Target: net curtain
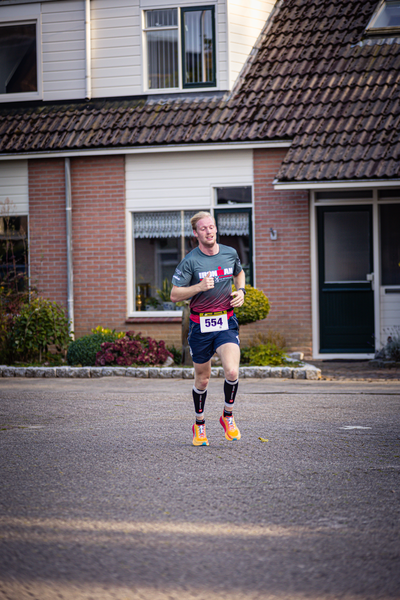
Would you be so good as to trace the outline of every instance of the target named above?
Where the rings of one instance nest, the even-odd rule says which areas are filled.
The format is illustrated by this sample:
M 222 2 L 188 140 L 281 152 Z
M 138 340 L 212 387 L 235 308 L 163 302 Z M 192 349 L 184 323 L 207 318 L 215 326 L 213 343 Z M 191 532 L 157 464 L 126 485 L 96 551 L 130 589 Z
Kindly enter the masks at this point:
M 134 238 L 174 238 L 184 236 L 189 238 L 192 234 L 192 228 L 190 222 L 191 217 L 198 211 L 185 211 L 183 215 L 181 211 L 134 213 Z M 244 236 L 249 235 L 249 217 L 247 213 L 220 213 L 218 216 L 218 231 L 220 235 L 231 235 Z

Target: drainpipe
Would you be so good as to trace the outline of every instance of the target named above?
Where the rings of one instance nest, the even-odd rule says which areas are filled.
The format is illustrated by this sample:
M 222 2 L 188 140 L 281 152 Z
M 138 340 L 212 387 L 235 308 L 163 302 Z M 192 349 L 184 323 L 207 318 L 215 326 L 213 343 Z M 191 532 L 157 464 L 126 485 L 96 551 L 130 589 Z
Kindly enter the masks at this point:
M 69 327 L 69 331 L 74 339 L 74 306 L 73 283 L 73 264 L 72 241 L 72 205 L 71 182 L 70 159 L 65 157 L 65 185 L 66 207 L 66 226 L 67 248 L 67 303 Z
M 91 27 L 90 4 L 90 0 L 85 0 L 85 96 L 86 100 L 91 100 Z

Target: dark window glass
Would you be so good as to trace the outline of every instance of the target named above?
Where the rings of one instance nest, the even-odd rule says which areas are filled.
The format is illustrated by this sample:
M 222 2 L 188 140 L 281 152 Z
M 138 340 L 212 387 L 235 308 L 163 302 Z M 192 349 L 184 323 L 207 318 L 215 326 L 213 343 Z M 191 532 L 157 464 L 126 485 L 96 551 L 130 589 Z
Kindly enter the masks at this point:
M 382 189 L 384 190 L 379 190 L 378 194 L 380 199 L 399 198 L 400 198 L 400 189 Z
M 252 203 L 252 190 L 250 186 L 246 186 L 244 187 L 235 187 L 217 188 L 217 204 L 229 204 Z
M 337 200 L 358 199 L 365 199 L 372 198 L 373 194 L 372 190 L 359 190 L 355 191 L 336 191 L 316 192 L 316 200 Z
M 385 204 L 380 206 L 380 218 L 381 258 L 382 285 L 396 285 L 400 284 L 400 204 Z
M 214 8 L 192 10 L 183 9 L 182 12 L 183 69 L 183 84 L 187 86 L 204 85 L 215 85 L 215 66 L 214 17 Z
M 5 94 L 29 92 L 33 92 L 37 91 L 37 68 L 36 45 L 36 24 L 22 24 L 16 25 L 0 26 L 0 93 Z
M 27 246 L 27 216 L 20 216 L 18 217 L 0 217 L 0 281 L 9 281 L 17 278 L 23 281 L 23 276 L 27 274 L 28 259 Z

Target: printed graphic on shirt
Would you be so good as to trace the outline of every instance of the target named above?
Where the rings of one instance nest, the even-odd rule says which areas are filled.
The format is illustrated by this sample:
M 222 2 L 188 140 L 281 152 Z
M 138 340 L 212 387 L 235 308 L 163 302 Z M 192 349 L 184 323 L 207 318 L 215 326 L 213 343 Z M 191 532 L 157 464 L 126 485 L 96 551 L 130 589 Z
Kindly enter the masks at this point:
M 226 310 L 230 309 L 230 296 L 232 289 L 233 277 L 239 274 L 242 269 L 239 257 L 235 249 L 221 244 L 219 244 L 219 250 L 218 254 L 211 256 L 205 255 L 198 247 L 191 251 L 181 262 L 175 271 L 172 281 L 173 284 L 179 287 L 190 286 L 198 283 L 210 273 L 210 277 L 214 277 L 214 287 L 206 292 L 201 292 L 193 297 L 190 302 L 190 308 L 196 312 L 202 312 Z

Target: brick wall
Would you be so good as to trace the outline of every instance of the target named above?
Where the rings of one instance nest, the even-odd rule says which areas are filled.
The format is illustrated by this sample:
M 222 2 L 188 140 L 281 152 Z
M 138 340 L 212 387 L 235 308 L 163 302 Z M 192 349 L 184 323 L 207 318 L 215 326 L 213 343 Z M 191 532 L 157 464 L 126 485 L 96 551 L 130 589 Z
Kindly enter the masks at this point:
M 312 351 L 311 288 L 309 214 L 308 192 L 303 191 L 276 191 L 272 184 L 287 150 L 264 149 L 254 151 L 255 246 L 256 286 L 265 292 L 271 303 L 271 310 L 268 318 L 257 325 L 257 331 L 275 330 L 283 334 L 290 349 L 302 351 L 310 358 Z M 271 226 L 278 231 L 278 238 L 275 242 L 271 240 L 269 230 Z M 243 332 L 248 337 L 254 327 L 247 326 L 247 330 Z
M 126 304 L 126 243 L 125 220 L 125 168 L 123 155 L 71 159 L 73 246 L 74 292 L 75 332 L 77 337 L 90 332 L 90 329 L 99 325 L 120 331 L 128 329 L 125 323 L 127 309 Z
M 67 265 L 66 242 L 65 195 L 64 159 L 45 159 L 43 160 L 29 160 L 28 165 L 29 199 L 29 256 L 31 281 L 43 296 L 66 306 L 67 302 Z

